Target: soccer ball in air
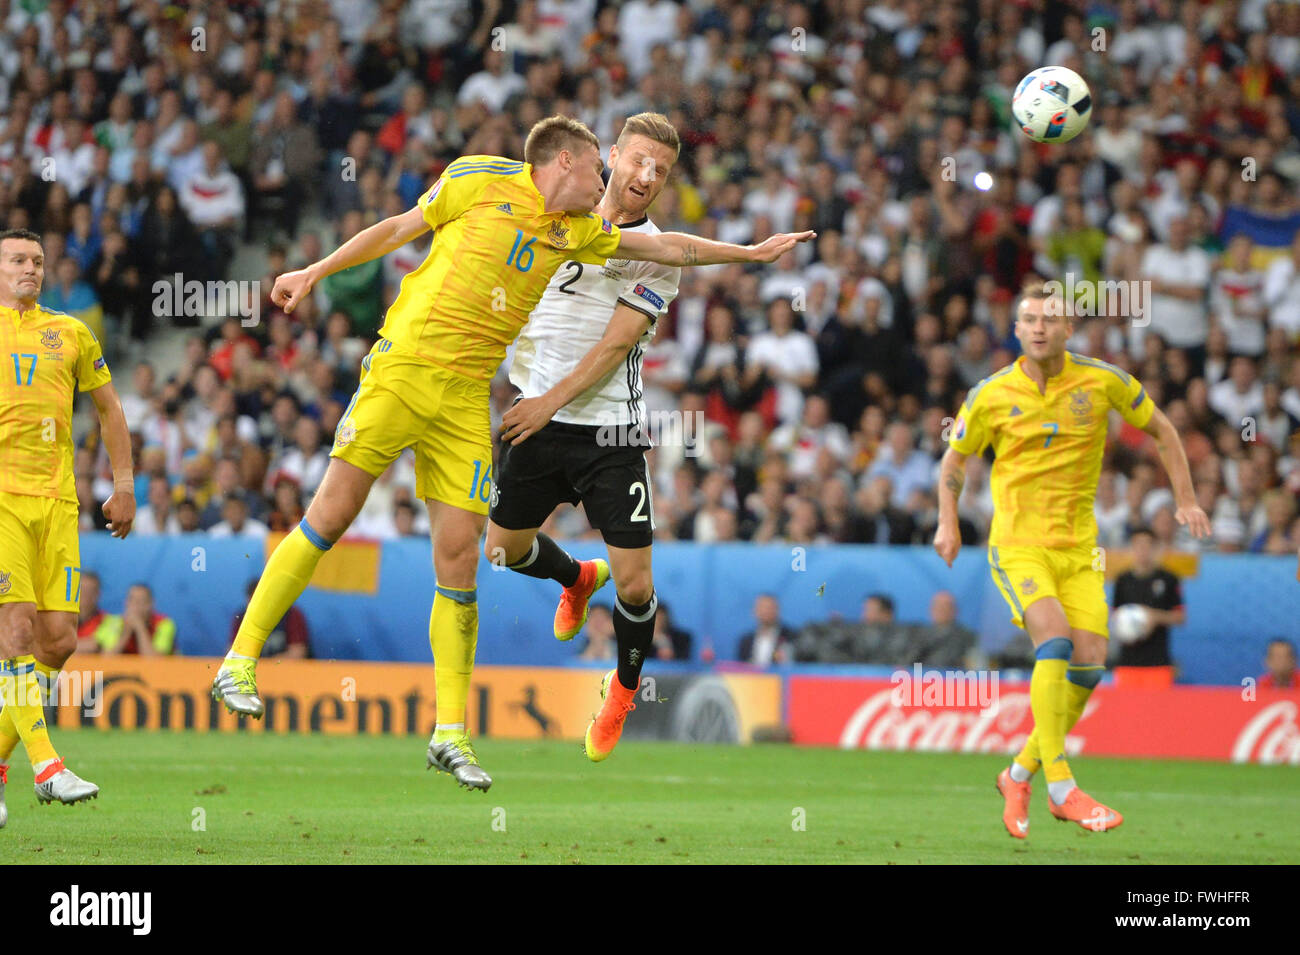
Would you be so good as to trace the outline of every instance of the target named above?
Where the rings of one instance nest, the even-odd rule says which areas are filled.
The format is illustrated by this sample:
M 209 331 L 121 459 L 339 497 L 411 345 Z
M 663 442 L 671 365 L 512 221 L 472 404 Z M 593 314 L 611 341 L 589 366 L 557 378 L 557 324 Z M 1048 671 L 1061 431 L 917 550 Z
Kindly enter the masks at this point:
M 1139 641 L 1148 636 L 1152 628 L 1151 618 L 1147 608 L 1136 604 L 1126 604 L 1115 609 L 1111 617 L 1110 626 L 1111 633 L 1122 643 L 1131 644 Z
M 1019 82 L 1012 99 L 1012 113 L 1016 122 L 1030 139 L 1042 143 L 1065 143 L 1076 137 L 1086 126 L 1090 117 L 1092 102 L 1090 91 L 1086 81 L 1072 70 L 1058 66 L 1047 66 L 1032 71 Z

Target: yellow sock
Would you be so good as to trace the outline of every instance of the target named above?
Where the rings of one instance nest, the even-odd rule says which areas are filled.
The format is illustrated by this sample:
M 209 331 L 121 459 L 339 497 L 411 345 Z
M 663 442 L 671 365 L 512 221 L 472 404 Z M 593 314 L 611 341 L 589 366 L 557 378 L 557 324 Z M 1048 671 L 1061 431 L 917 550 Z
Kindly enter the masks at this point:
M 304 520 L 280 542 L 269 559 L 240 624 L 230 652 L 247 657 L 258 658 L 269 634 L 306 588 L 321 557 L 332 545 L 313 530 Z
M 1066 691 L 1067 705 L 1066 736 L 1081 717 L 1092 692 L 1100 681 L 1104 670 L 1103 666 L 1080 666 L 1072 665 L 1068 667 Z M 1041 767 L 1037 727 L 1035 727 L 1019 754 L 1013 760 L 1032 775 Z M 1082 679 L 1083 683 L 1075 682 Z
M 5 661 L 0 679 L 0 701 L 8 711 L 27 752 L 29 760 L 33 766 L 58 757 L 49 737 L 46 725 L 36 673 L 35 657 L 29 654 Z
M 12 708 L 6 705 L 0 712 L 0 764 L 7 764 L 20 739 L 17 728 L 14 723 Z
M 459 590 L 437 585 L 430 618 L 430 642 L 435 664 L 436 720 L 437 728 L 453 728 L 458 724 L 464 730 L 466 706 L 472 674 L 477 641 L 478 615 L 475 589 Z
M 1064 750 L 1067 714 L 1067 673 L 1073 649 L 1072 642 L 1066 638 L 1053 638 L 1044 642 L 1036 651 L 1036 661 L 1031 678 L 1030 697 L 1041 763 L 1046 769 L 1046 776 L 1049 783 L 1067 780 L 1073 777 Z

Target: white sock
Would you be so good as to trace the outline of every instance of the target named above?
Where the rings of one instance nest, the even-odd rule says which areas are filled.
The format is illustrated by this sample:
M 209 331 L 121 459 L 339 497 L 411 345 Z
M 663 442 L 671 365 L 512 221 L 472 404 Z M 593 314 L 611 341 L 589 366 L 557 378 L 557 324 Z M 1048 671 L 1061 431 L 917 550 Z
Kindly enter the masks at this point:
M 462 721 L 457 723 L 450 723 L 446 724 L 438 723 L 435 726 L 435 733 L 447 731 L 465 731 L 465 725 Z
M 1012 780 L 1018 783 L 1025 783 L 1032 779 L 1033 774 L 1018 763 L 1013 761 L 1010 767 L 1009 773 Z
M 1071 778 L 1067 779 L 1048 783 L 1048 789 L 1051 800 L 1057 805 L 1062 805 L 1069 795 L 1076 787 L 1075 781 Z

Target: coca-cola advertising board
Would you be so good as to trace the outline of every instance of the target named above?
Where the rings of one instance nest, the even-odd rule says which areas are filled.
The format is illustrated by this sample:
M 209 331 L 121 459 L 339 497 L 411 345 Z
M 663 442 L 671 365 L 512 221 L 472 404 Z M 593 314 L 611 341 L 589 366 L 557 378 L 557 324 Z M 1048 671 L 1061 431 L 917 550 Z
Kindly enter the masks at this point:
M 1028 683 L 993 683 L 978 693 L 953 694 L 951 686 L 936 685 L 932 694 L 902 680 L 791 676 L 788 681 L 788 721 L 795 743 L 853 748 L 927 751 L 1015 753 L 1033 728 Z M 1109 756 L 1210 759 L 1238 762 L 1300 765 L 1300 690 L 1177 686 L 1164 689 L 1119 689 L 1103 685 L 1092 694 L 1084 713 L 1067 738 L 1067 753 Z

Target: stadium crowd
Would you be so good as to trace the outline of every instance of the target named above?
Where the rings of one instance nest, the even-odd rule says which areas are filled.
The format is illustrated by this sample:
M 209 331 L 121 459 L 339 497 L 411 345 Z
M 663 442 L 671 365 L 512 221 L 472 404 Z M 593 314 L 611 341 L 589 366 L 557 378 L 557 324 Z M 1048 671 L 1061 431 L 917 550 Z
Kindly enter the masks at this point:
M 530 124 L 556 111 L 582 118 L 608 146 L 626 114 L 661 110 L 682 132 L 684 151 L 652 215 L 658 226 L 741 243 L 808 227 L 820 235 L 772 267 L 713 266 L 684 270 L 681 292 L 645 357 L 644 390 L 653 420 L 679 422 L 678 437 L 653 450 L 657 533 L 662 539 L 929 543 L 936 520 L 935 479 L 947 429 L 967 389 L 1018 355 L 1012 306 L 1026 275 L 1133 289 L 1132 300 L 1077 320 L 1073 348 L 1136 373 L 1184 435 L 1200 502 L 1213 519 L 1214 538 L 1203 545 L 1182 533 L 1150 439 L 1118 426 L 1106 457 L 1097 506 L 1102 544 L 1121 545 L 1132 527 L 1150 524 L 1162 546 L 1289 553 L 1300 547 L 1300 5 L 1266 0 L 1071 2 L 815 2 L 524 0 L 279 0 L 174 6 L 151 0 L 0 0 L 0 224 L 41 231 L 48 263 L 43 303 L 85 318 L 113 354 L 145 359 L 115 368 L 137 449 L 138 532 L 261 535 L 293 526 L 321 480 L 333 433 L 401 277 L 421 262 L 428 240 L 328 278 L 289 318 L 268 300 L 275 274 L 308 263 L 374 221 L 409 208 L 443 167 L 461 153 L 519 155 Z M 1095 104 L 1090 130 L 1067 146 L 1036 146 L 1014 129 L 1008 102 L 1020 76 L 1046 62 L 1068 65 L 1089 79 Z M 353 532 L 383 538 L 426 531 L 406 458 L 378 483 Z M 85 527 L 103 526 L 99 506 L 112 488 L 106 457 L 93 430 L 80 442 L 76 469 Z M 170 282 L 239 280 L 219 314 L 259 314 L 259 322 L 175 313 Z M 964 541 L 978 544 L 992 515 L 987 462 L 972 461 L 962 505 Z M 151 363 L 150 340 L 173 327 L 192 329 L 180 363 Z M 251 244 L 265 253 L 263 274 L 231 274 L 232 263 Z M 560 537 L 590 533 L 572 509 L 550 521 Z M 511 395 L 503 374 L 493 391 L 497 417 Z

